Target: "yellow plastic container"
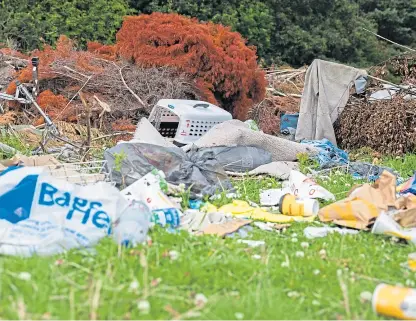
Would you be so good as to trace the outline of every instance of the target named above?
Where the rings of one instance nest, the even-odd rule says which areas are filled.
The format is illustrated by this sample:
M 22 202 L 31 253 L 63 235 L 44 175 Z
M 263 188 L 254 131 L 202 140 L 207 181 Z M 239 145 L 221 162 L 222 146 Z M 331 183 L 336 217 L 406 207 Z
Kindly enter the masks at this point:
M 385 284 L 381 284 L 377 286 L 373 295 L 372 302 L 373 310 L 379 314 L 404 320 L 416 320 L 416 289 L 393 286 Z
M 279 208 L 281 213 L 285 215 L 294 216 L 301 216 L 305 217 L 312 216 L 317 216 L 319 209 L 319 204 L 317 200 L 313 199 L 309 199 L 301 200 L 297 199 L 294 195 L 290 194 L 286 194 L 281 198 Z
M 416 271 L 416 253 L 410 253 L 408 256 L 408 266 L 410 270 L 415 271 Z

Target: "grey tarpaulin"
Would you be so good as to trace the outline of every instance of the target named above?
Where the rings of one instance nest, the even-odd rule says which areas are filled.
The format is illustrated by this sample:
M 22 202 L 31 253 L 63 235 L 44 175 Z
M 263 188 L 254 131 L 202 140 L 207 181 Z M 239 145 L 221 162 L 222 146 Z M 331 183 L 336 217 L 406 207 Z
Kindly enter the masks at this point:
M 268 152 L 260 148 L 247 146 L 236 146 L 232 147 L 215 147 L 203 149 L 201 150 L 206 151 L 212 151 L 218 161 L 223 167 L 225 171 L 230 172 L 247 172 L 252 170 L 262 165 L 270 163 L 272 159 L 271 153 Z
M 223 147 L 244 146 L 248 146 L 260 148 L 270 153 L 272 157 L 272 161 L 296 161 L 299 153 L 306 153 L 311 154 L 317 152 L 317 149 L 311 146 L 304 145 L 281 138 L 266 134 L 262 132 L 251 130 L 248 125 L 238 120 L 230 120 L 216 125 L 198 140 L 192 144 L 187 145 L 181 148 L 185 151 L 191 149 L 195 145 L 199 148 Z
M 242 177 L 245 176 L 268 175 L 276 178 L 281 180 L 285 180 L 289 179 L 290 173 L 293 170 L 299 170 L 299 164 L 296 162 L 288 162 L 281 161 L 277 162 L 272 162 L 258 167 L 246 173 L 231 172 L 227 171 L 227 174 L 231 176 L 238 176 Z
M 128 186 L 146 174 L 154 168 L 161 170 L 165 173 L 167 182 L 177 185 L 185 184 L 186 188 L 191 187 L 191 191 L 196 194 L 204 194 L 213 195 L 218 190 L 230 190 L 232 187 L 227 175 L 215 157 L 213 151 L 208 151 L 192 149 L 187 153 L 177 147 L 166 147 L 143 143 L 120 143 L 114 147 L 105 151 L 104 157 L 107 161 L 108 170 L 110 170 L 113 181 L 118 185 Z
M 317 59 L 312 62 L 307 71 L 305 79 L 305 87 L 302 95 L 299 119 L 295 138 L 298 141 L 305 140 L 319 140 L 326 138 L 336 145 L 336 140 L 333 125 L 343 110 L 350 96 L 350 90 L 357 78 L 367 75 L 366 71 L 357 69 L 344 65 Z

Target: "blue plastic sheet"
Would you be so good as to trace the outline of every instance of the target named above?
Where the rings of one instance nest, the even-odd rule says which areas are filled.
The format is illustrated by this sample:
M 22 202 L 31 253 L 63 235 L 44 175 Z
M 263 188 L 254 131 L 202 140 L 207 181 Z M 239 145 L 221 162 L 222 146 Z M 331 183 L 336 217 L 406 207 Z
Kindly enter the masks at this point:
M 313 157 L 319 164 L 321 169 L 325 169 L 349 164 L 349 158 L 348 153 L 343 150 L 338 148 L 334 145 L 327 139 L 323 139 L 321 140 L 303 140 L 301 143 L 310 145 L 315 147 L 320 150 L 319 154 Z
M 356 179 L 363 179 L 371 181 L 376 181 L 383 171 L 386 170 L 397 176 L 398 176 L 398 173 L 389 168 L 375 165 L 363 162 L 350 162 L 348 153 L 332 144 L 328 139 L 324 139 L 320 140 L 303 140 L 301 143 L 313 146 L 320 151 L 318 154 L 311 157 L 319 163 L 320 169 L 327 169 L 349 165 L 348 168 L 349 173 Z M 400 178 L 397 179 L 400 183 Z

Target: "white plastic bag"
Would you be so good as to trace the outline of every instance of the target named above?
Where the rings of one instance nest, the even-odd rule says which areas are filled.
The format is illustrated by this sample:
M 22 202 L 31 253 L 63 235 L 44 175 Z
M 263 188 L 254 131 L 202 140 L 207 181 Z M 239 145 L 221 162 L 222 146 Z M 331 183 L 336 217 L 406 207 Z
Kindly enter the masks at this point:
M 24 256 L 39 255 L 51 255 L 63 252 L 72 248 L 87 247 L 94 245 L 102 238 L 110 233 L 112 222 L 127 208 L 127 202 L 116 188 L 107 183 L 101 182 L 93 185 L 83 186 L 73 184 L 66 181 L 57 179 L 42 172 L 42 168 L 22 167 L 5 173 L 0 176 L 0 254 Z

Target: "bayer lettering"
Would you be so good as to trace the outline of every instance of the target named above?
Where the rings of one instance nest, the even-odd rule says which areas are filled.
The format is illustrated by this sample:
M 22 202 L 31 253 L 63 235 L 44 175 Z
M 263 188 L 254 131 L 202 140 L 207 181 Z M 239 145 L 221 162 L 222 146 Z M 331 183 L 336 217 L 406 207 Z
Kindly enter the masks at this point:
M 87 224 L 92 213 L 91 221 L 93 225 L 100 229 L 106 229 L 110 227 L 110 218 L 106 212 L 100 210 L 102 203 L 98 202 L 91 202 L 88 200 L 77 197 L 72 198 L 70 192 L 63 192 L 51 185 L 47 183 L 42 183 L 38 204 L 45 206 L 52 206 L 57 205 L 63 207 L 67 207 L 70 209 L 66 217 L 67 220 L 72 220 L 75 215 L 79 213 L 82 214 L 82 224 Z

